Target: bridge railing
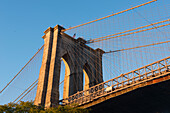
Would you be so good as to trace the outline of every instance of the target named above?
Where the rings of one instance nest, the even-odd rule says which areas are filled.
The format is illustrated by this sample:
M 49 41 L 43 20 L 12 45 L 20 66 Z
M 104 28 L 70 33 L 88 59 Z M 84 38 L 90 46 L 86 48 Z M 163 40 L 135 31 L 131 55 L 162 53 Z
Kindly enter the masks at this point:
M 89 88 L 89 89 L 78 92 L 73 95 L 72 95 L 65 99 L 62 100 L 63 104 L 76 104 L 81 105 L 89 102 L 99 98 L 100 97 L 107 95 L 107 94 L 115 92 L 134 85 L 143 82 L 141 81 L 146 81 L 152 79 L 161 75 L 162 74 L 170 71 L 170 57 L 166 57 L 168 58 L 163 59 L 145 66 L 142 67 L 127 73 L 123 74 L 122 74 L 119 76 L 105 82 L 101 83 Z

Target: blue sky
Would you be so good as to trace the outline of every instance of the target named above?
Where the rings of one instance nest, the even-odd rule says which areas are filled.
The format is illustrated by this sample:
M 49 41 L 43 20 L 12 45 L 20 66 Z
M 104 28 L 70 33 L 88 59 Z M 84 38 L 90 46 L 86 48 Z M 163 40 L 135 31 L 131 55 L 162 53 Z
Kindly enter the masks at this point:
M 77 25 L 105 16 L 112 14 L 112 12 L 118 12 L 123 10 L 149 1 L 150 0 L 47 0 L 0 0 L 0 91 L 16 74 L 29 60 L 37 51 L 43 44 L 43 39 L 41 38 L 44 34 L 43 32 L 49 27 L 53 27 L 58 24 L 62 25 L 66 28 Z

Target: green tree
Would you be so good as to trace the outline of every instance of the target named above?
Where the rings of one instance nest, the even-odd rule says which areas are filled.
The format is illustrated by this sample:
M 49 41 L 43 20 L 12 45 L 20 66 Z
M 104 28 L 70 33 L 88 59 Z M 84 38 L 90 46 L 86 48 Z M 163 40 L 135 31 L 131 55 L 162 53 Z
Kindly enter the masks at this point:
M 43 109 L 45 108 L 41 106 L 37 106 L 32 103 L 34 102 L 22 102 L 22 100 L 19 104 L 11 103 L 6 104 L 4 105 L 0 105 L 0 113 L 88 113 L 89 111 L 89 110 L 73 106 L 72 107 L 70 106 L 63 106 L 59 105 L 58 107 L 53 108 Z

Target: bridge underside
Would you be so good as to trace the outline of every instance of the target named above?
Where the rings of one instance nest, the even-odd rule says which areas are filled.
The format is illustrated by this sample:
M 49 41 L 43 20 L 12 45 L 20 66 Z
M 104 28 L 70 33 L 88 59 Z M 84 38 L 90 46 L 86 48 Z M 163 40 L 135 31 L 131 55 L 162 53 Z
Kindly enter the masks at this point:
M 92 109 L 92 113 L 133 113 L 169 113 L 170 111 L 170 74 L 168 74 L 165 76 L 157 79 L 157 83 L 156 84 L 152 82 L 156 82 L 154 80 L 150 81 L 150 83 L 151 84 L 144 87 L 138 88 L 137 88 L 134 90 L 123 94 L 115 97 L 114 98 L 106 99 L 107 97 L 108 96 L 100 98 L 102 101 L 102 98 L 106 100 L 98 104 L 96 104 L 90 107 L 88 107 Z M 144 84 L 149 84 L 149 82 L 147 83 Z M 112 96 L 112 94 L 108 95 L 111 96 Z M 165 80 L 166 78 L 166 82 Z

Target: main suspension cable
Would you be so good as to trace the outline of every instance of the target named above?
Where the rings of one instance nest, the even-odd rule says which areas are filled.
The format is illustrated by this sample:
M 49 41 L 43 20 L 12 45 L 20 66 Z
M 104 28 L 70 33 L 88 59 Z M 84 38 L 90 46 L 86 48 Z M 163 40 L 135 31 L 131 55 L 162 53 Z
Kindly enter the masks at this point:
M 44 44 L 34 55 L 24 66 L 12 79 L 0 92 L 1 94 L 13 81 L 24 69 L 33 59 L 42 49 L 44 46 Z
M 148 2 L 147 2 L 143 4 L 137 6 L 124 10 L 117 13 L 112 14 L 98 19 L 92 21 L 82 24 L 72 27 L 71 27 L 67 29 L 62 30 L 65 31 L 76 28 L 89 24 L 93 23 L 94 22 L 102 20 L 116 15 L 129 11 L 140 7 L 154 2 L 158 0 L 153 0 Z
M 169 43 L 170 41 L 165 41 L 163 42 L 156 43 L 145 45 L 140 46 L 129 48 L 128 48 L 117 50 L 105 52 L 106 53 L 110 53 L 122 51 L 126 50 L 130 50 L 139 48 L 151 46 L 156 45 L 167 43 Z
M 108 39 L 106 38 L 109 37 L 113 36 L 118 35 L 132 31 L 133 31 L 144 28 L 151 26 L 155 27 L 157 27 L 153 25 L 155 25 L 169 21 L 170 21 L 170 19 L 166 19 L 168 20 L 165 20 L 158 22 L 147 25 L 139 27 L 132 29 L 121 32 L 109 35 L 97 38 L 93 39 L 87 41 L 87 44 L 96 42 L 96 41 L 104 39 Z
M 87 44 L 90 43 L 98 42 L 111 39 L 114 38 L 116 38 L 129 35 L 138 33 L 150 30 L 155 29 L 162 27 L 164 27 L 170 25 L 170 23 L 166 24 L 158 26 L 157 26 L 150 28 L 145 29 L 133 32 L 125 34 L 112 37 L 108 38 L 101 39 L 97 40 L 90 41 L 89 40 Z

